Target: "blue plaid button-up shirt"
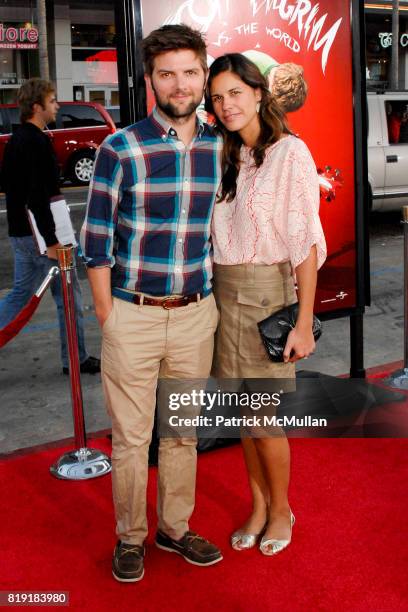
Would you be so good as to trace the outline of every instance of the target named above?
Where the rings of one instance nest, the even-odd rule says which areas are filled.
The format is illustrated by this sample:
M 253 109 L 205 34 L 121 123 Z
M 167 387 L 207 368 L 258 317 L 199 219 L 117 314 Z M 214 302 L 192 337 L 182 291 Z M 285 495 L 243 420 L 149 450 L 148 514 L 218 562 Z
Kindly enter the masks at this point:
M 154 110 L 149 117 L 106 138 L 98 150 L 88 200 L 86 217 L 81 233 L 81 247 L 88 267 L 112 267 L 112 286 L 159 296 L 177 294 L 207 293 L 211 290 L 212 262 L 210 227 L 215 196 L 221 177 L 221 160 L 222 140 L 214 134 L 213 130 L 197 118 L 197 134 L 188 147 L 177 136 L 177 132 Z

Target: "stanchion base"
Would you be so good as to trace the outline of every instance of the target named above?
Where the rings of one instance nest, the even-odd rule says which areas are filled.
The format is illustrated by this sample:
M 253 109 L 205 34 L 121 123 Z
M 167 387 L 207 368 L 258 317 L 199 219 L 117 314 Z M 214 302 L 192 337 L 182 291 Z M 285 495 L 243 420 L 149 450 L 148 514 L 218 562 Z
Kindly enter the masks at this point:
M 386 384 L 392 387 L 397 388 L 404 390 L 408 390 L 408 369 L 404 367 L 404 369 L 397 371 L 389 378 L 384 381 Z
M 109 457 L 102 452 L 96 449 L 82 448 L 82 449 L 71 451 L 62 455 L 56 463 L 49 468 L 52 475 L 59 479 L 80 480 L 84 480 L 98 477 L 106 474 L 111 471 L 111 461 Z

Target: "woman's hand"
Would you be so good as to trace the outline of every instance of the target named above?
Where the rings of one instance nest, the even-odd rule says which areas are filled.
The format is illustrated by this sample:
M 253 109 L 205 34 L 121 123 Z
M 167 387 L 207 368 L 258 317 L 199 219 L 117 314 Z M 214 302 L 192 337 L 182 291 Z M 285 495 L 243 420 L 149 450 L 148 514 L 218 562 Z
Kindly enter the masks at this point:
M 311 354 L 312 354 L 315 348 L 315 342 L 311 326 L 298 327 L 297 324 L 294 329 L 289 333 L 283 355 L 283 359 L 285 363 L 293 363 L 303 358 L 307 358 Z

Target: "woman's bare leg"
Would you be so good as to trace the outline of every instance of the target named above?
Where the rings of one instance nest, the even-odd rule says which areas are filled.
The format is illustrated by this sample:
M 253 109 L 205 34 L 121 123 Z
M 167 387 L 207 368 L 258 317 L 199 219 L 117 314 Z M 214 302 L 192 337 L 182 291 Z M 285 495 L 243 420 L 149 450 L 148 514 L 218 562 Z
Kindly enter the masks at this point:
M 262 467 L 253 438 L 246 437 L 241 440 L 243 448 L 249 483 L 252 495 L 252 512 L 247 520 L 239 530 L 244 534 L 257 534 L 261 532 L 265 524 L 268 517 L 267 513 L 268 499 L 268 486 L 265 480 Z
M 265 539 L 290 539 L 291 532 L 290 521 L 290 509 L 288 499 L 288 490 L 290 474 L 290 452 L 289 443 L 283 431 L 281 436 L 261 438 L 254 438 L 253 440 L 262 470 L 263 477 L 267 487 L 267 495 L 269 499 L 268 524 L 264 535 Z

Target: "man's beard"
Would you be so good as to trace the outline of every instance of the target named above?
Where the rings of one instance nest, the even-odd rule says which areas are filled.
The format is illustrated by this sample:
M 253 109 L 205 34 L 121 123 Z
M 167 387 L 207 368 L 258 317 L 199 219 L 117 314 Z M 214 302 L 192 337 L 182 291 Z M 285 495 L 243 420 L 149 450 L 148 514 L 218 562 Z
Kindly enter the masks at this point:
M 174 104 L 170 101 L 165 101 L 159 96 L 153 87 L 153 90 L 157 107 L 168 117 L 171 119 L 178 119 L 190 117 L 196 110 L 201 102 L 202 97 L 199 101 L 193 99 L 188 105 L 187 107 L 181 108 Z

